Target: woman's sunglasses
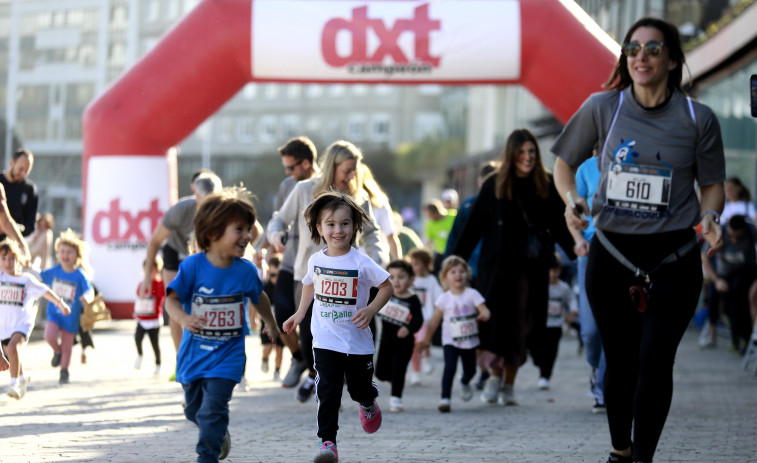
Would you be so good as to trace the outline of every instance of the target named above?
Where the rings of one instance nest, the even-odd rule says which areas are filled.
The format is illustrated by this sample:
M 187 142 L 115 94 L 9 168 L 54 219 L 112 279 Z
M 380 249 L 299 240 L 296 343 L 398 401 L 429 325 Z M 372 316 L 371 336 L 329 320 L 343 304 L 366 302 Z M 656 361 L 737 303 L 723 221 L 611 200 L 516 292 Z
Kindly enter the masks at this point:
M 665 43 L 655 41 L 651 41 L 644 44 L 642 44 L 635 42 L 627 43 L 622 46 L 622 51 L 625 56 L 630 57 L 636 57 L 639 53 L 643 47 L 645 49 L 645 53 L 650 56 L 659 56 Z

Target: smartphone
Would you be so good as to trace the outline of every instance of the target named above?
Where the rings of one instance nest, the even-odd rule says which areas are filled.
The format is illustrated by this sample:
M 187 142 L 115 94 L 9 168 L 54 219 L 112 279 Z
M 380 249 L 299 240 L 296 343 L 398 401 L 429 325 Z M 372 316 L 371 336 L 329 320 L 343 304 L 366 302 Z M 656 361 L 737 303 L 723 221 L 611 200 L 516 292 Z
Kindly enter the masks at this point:
M 751 106 L 751 116 L 757 118 L 757 74 L 753 74 L 750 78 L 750 84 Z

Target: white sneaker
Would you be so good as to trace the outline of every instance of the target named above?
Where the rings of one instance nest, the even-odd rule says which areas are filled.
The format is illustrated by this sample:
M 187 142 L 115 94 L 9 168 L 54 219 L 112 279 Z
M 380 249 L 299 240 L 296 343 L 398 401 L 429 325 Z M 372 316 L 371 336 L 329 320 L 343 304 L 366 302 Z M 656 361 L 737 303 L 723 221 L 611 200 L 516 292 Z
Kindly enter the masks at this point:
M 462 400 L 466 402 L 471 400 L 473 396 L 473 389 L 471 385 L 469 384 L 465 384 L 461 383 L 462 399 Z
M 140 355 L 138 355 L 135 361 L 134 365 L 134 369 L 138 370 L 141 369 L 142 361 L 142 356 Z
M 23 397 L 21 390 L 21 386 L 18 382 L 16 383 L 8 386 L 7 391 L 7 395 L 12 398 L 19 399 Z
M 28 385 L 29 385 L 31 381 L 31 377 L 27 375 L 22 382 L 21 380 L 20 383 L 20 391 L 21 393 L 19 399 L 24 397 L 27 391 Z
M 249 391 L 250 389 L 250 387 L 246 378 L 246 376 L 242 376 L 242 378 L 239 384 L 240 391 Z
M 280 371 L 278 369 L 274 371 L 273 380 L 275 382 L 281 381 Z
M 161 367 L 160 365 L 156 365 L 154 369 L 153 374 L 155 376 L 159 376 L 160 374 Z
M 439 404 L 438 406 L 438 410 L 443 413 L 447 413 L 450 412 L 451 408 L 451 403 L 450 399 L 444 398 L 442 399 L 441 399 Z
M 402 403 L 402 399 L 398 397 L 393 396 L 391 397 L 390 398 L 390 412 L 400 412 L 404 410 L 403 404 Z
M 434 366 L 432 361 L 430 357 L 422 357 L 421 360 L 421 369 L 424 373 L 428 375 L 434 372 Z
M 409 374 L 409 379 L 408 384 L 411 386 L 417 386 L 421 384 L 421 380 L 420 373 L 411 370 Z
M 538 388 L 541 390 L 548 390 L 550 387 L 550 383 L 548 379 L 544 377 L 540 377 L 538 381 Z
M 481 401 L 489 403 L 493 403 L 497 402 L 497 399 L 499 390 L 499 386 L 501 379 L 495 376 L 491 376 L 493 377 L 488 378 L 484 386 L 481 396 Z
M 268 373 L 269 369 L 269 359 L 267 358 L 263 358 L 261 364 L 261 372 L 264 373 Z
M 497 403 L 502 406 L 511 405 L 517 405 L 514 395 L 514 385 L 504 384 L 500 390 L 498 396 Z

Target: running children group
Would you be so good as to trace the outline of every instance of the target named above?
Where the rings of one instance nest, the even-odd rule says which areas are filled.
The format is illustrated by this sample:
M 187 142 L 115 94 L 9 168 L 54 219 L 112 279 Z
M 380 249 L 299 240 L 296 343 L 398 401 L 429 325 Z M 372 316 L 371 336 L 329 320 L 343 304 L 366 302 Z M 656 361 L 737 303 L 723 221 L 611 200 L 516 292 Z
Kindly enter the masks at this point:
M 308 372 L 295 396 L 302 402 L 315 395 L 318 448 L 304 451 L 316 463 L 338 462 L 337 432 L 344 383 L 366 433 L 376 433 L 383 423 L 376 380 L 391 382 L 389 411 L 401 413 L 406 372 L 414 383 L 440 326 L 444 365 L 438 411 L 450 413 L 458 359 L 462 363 L 461 400 L 472 400 L 477 364 L 487 378 L 482 384 L 482 400 L 516 406 L 514 379 L 530 353 L 540 370 L 539 387 L 548 388 L 564 318 L 572 306 L 571 289 L 559 281 L 560 263 L 553 250 L 557 242 L 569 257 L 585 257 L 581 278 L 581 323 L 594 328 L 584 333 L 594 374 L 595 411 L 607 411 L 611 440 L 608 462 L 651 463 L 670 407 L 673 359 L 698 300 L 701 284 L 701 260 L 694 227 L 699 225 L 710 257 L 722 247 L 722 229 L 717 225 L 724 201 L 725 164 L 718 122 L 709 109 L 685 96 L 680 89 L 684 57 L 676 27 L 657 19 L 644 17 L 630 28 L 606 92 L 591 96 L 569 122 L 551 150 L 557 155 L 554 178 L 544 167 L 536 137 L 526 129 L 513 130 L 494 170 L 480 180 L 480 192 L 459 210 L 464 220 L 443 261 L 422 246 L 402 253 L 403 228 L 393 218 L 386 196 L 363 161 L 362 152 L 347 140 L 329 144 L 318 163 L 314 144 L 304 136 L 293 139 L 279 149 L 287 177 L 282 183 L 275 211 L 264 234 L 247 190 L 241 188 L 200 187 L 199 179 L 217 176 L 201 171 L 193 181 L 197 198 L 165 217 L 149 247 L 135 308 L 138 369 L 142 362 L 142 339 L 147 333 L 155 349 L 156 373 L 160 367 L 157 333 L 163 309 L 175 326 L 177 353 L 175 380 L 183 386 L 184 415 L 199 428 L 195 449 L 198 462 L 217 462 L 230 454 L 229 405 L 234 387 L 245 379 L 245 339 L 257 314 L 264 323 L 264 342 L 284 344 L 292 354 L 292 365 L 282 384 L 295 388 Z M 28 255 L 11 237 L 0 243 L 0 329 L 4 353 L 0 369 L 11 369 L 10 397 L 22 399 L 30 379 L 23 369 L 21 346 L 28 340 L 36 313 L 35 298 L 50 300 L 45 331 L 62 384 L 68 383 L 71 348 L 82 306 L 94 296 L 80 239 L 68 230 L 54 242 L 59 265 L 42 273 L 41 280 L 22 269 Z M 632 181 L 671 184 L 650 199 L 664 217 L 614 213 L 616 209 L 632 210 L 651 205 L 620 199 Z M 163 250 L 164 268 L 156 256 L 157 244 L 173 234 L 192 237 Z M 264 291 L 268 261 L 263 249 L 272 249 L 276 283 Z M 445 220 L 436 203 L 429 214 L 433 221 Z M 431 273 L 437 259 L 440 284 Z M 478 259 L 475 270 L 467 264 L 470 257 Z M 594 173 L 584 176 L 582 163 Z M 593 217 L 593 236 L 586 236 Z M 651 174 L 623 175 L 632 170 Z

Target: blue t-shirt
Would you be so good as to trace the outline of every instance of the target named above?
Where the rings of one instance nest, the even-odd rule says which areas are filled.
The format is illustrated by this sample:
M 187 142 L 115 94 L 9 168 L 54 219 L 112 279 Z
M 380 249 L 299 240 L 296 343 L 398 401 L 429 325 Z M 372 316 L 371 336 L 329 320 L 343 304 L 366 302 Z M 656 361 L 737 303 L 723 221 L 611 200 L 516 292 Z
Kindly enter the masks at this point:
M 177 276 L 168 286 L 167 293 L 175 292 L 187 314 L 204 314 L 207 320 L 205 328 L 196 334 L 184 329 L 177 359 L 176 381 L 184 385 L 203 378 L 222 378 L 240 382 L 244 370 L 245 360 L 244 335 L 249 334 L 247 297 L 256 305 L 263 288 L 256 266 L 250 261 L 238 258 L 227 268 L 217 268 L 210 263 L 204 252 L 190 256 L 180 264 Z
M 47 320 L 54 322 L 67 332 L 75 334 L 79 332 L 79 322 L 82 309 L 80 298 L 84 295 L 94 291 L 82 268 L 78 268 L 71 272 L 67 272 L 59 265 L 41 272 L 42 281 L 48 286 L 62 299 L 69 305 L 71 312 L 68 316 L 64 316 L 58 307 L 51 303 L 47 304 Z
M 580 197 L 586 198 L 590 211 L 592 208 L 592 200 L 596 192 L 600 178 L 600 172 L 597 158 L 593 157 L 584 161 L 578 168 L 576 174 L 576 184 L 577 192 Z M 588 227 L 581 232 L 587 241 L 591 240 L 595 232 L 595 228 L 592 216 L 587 215 L 587 219 L 589 223 Z

